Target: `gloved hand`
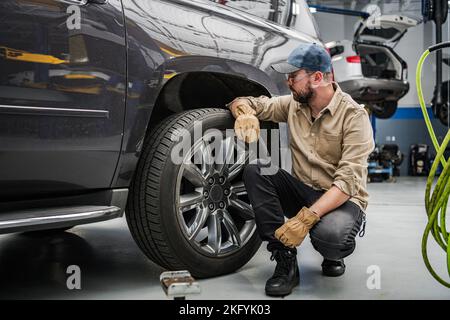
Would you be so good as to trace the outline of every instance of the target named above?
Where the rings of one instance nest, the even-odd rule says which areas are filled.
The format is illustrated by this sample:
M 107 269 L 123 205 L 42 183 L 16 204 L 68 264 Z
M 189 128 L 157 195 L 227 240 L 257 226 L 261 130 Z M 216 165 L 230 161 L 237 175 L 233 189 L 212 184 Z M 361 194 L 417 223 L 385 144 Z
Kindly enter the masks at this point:
M 280 227 L 275 231 L 275 237 L 280 241 L 287 247 L 295 248 L 301 244 L 311 228 L 320 220 L 319 216 L 308 208 L 304 206 L 297 214 L 297 215 L 289 219 Z
M 248 143 L 254 142 L 258 140 L 260 133 L 260 126 L 259 121 L 254 115 L 248 114 L 244 114 L 237 117 L 235 122 L 234 129 L 236 134 L 238 138 Z
M 256 114 L 256 111 L 251 107 L 250 102 L 246 99 L 239 99 L 239 98 L 231 104 L 229 108 L 229 109 L 234 117 L 234 118 L 238 118 L 240 116 L 245 114 L 254 115 Z

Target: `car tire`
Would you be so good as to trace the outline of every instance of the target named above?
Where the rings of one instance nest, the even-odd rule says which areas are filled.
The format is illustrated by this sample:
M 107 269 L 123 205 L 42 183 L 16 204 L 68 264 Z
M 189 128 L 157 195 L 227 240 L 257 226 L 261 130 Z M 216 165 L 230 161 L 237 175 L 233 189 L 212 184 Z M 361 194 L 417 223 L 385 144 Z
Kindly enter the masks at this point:
M 380 119 L 387 119 L 392 117 L 395 113 L 399 104 L 395 101 L 385 101 L 381 103 L 376 105 L 372 105 L 370 108 L 372 111 L 374 116 Z
M 126 210 L 127 223 L 135 241 L 150 260 L 169 270 L 189 270 L 193 276 L 201 278 L 216 276 L 233 272 L 247 263 L 260 247 L 261 241 L 257 233 L 252 209 L 248 202 L 243 184 L 238 181 L 241 174 L 236 175 L 237 169 L 242 170 L 239 164 L 228 167 L 230 173 L 223 185 L 229 185 L 230 196 L 226 199 L 233 202 L 233 206 L 227 204 L 226 210 L 211 211 L 209 202 L 225 196 L 226 189 L 220 189 L 222 185 L 218 185 L 220 178 L 213 175 L 214 185 L 204 186 L 206 180 L 197 176 L 193 179 L 190 175 L 193 166 L 185 167 L 183 163 L 175 164 L 171 159 L 171 153 L 179 138 L 188 132 L 192 143 L 191 153 L 206 156 L 210 152 L 205 152 L 207 143 L 204 133 L 211 128 L 224 130 L 233 128 L 234 119 L 228 110 L 220 109 L 196 109 L 171 116 L 158 125 L 147 135 L 131 187 Z M 202 125 L 201 139 L 195 142 L 194 121 L 201 121 Z M 191 195 L 199 196 L 203 195 L 203 199 L 193 202 L 193 210 L 186 200 Z M 205 196 L 205 190 L 212 192 L 207 199 Z M 202 151 L 195 151 L 197 145 L 202 146 Z M 203 173 L 203 165 L 195 166 Z M 204 187 L 195 187 L 197 183 Z
M 447 103 L 442 103 L 436 107 L 436 115 L 439 120 L 443 125 L 447 127 L 449 123 L 449 108 Z

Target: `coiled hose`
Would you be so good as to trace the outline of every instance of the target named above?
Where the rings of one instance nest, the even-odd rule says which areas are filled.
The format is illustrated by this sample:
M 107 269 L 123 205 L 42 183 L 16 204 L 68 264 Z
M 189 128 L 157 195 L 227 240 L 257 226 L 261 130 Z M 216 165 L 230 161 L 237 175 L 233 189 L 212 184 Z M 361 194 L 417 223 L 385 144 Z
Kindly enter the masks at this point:
M 422 54 L 417 65 L 416 72 L 416 83 L 419 101 L 427 127 L 437 154 L 430 171 L 427 181 L 425 199 L 425 203 L 428 220 L 422 239 L 422 254 L 426 267 L 434 278 L 443 285 L 450 288 L 450 283 L 443 280 L 434 270 L 429 261 L 427 251 L 427 242 L 430 232 L 437 243 L 446 252 L 447 258 L 447 269 L 450 278 L 450 241 L 449 234 L 446 229 L 446 213 L 450 192 L 450 159 L 445 160 L 444 156 L 444 152 L 450 140 L 450 131 L 449 129 L 441 145 L 438 142 L 428 114 L 423 96 L 421 81 L 422 67 L 425 59 L 431 52 L 442 49 L 446 47 L 450 47 L 450 42 L 443 42 L 430 47 Z M 432 189 L 439 163 L 442 164 L 443 169 L 437 180 L 433 190 Z

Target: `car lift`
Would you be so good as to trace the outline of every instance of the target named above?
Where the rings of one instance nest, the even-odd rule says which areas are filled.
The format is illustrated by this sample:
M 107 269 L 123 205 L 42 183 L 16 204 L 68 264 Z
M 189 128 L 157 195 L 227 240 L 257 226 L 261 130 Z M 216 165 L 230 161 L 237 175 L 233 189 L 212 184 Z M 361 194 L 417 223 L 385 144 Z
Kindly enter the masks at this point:
M 435 30 L 435 43 L 442 43 L 442 26 L 445 22 L 447 18 L 448 12 L 448 2 L 445 0 L 422 0 L 422 15 L 425 23 L 429 21 L 433 21 L 436 27 Z M 448 101 L 442 101 L 442 86 L 441 88 L 442 80 L 442 65 L 443 59 L 441 50 L 436 50 L 436 75 L 435 94 L 436 100 L 433 106 L 433 112 L 436 118 L 437 117 L 436 110 L 440 107 L 445 105 Z M 447 127 L 450 128 L 450 122 L 447 118 Z M 450 113 L 448 113 L 448 117 L 450 117 Z M 449 108 L 447 104 L 447 109 Z

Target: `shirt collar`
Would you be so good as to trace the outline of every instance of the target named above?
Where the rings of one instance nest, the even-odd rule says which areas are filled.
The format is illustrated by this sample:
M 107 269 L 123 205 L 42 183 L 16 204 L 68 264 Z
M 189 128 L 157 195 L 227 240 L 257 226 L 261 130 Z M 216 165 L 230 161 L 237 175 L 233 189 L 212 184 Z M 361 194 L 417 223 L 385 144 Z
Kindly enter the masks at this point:
M 324 110 L 329 110 L 333 117 L 341 101 L 342 97 L 342 91 L 338 84 L 334 82 L 332 84 L 335 90 L 335 92 L 331 100 L 327 106 L 320 112 L 322 113 L 326 111 Z

